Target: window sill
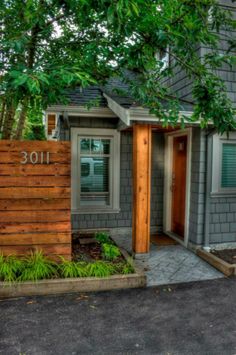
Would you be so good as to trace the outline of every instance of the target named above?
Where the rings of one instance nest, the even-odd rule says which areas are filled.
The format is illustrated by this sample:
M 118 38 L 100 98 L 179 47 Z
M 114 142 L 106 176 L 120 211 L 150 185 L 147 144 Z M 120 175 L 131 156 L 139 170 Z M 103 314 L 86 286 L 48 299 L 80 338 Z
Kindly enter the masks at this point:
M 84 214 L 105 214 L 120 213 L 120 209 L 96 209 L 92 210 L 71 210 L 71 214 L 73 215 Z
M 222 198 L 227 197 L 235 197 L 236 195 L 236 190 L 231 190 L 233 191 L 223 191 L 215 192 L 211 192 L 210 196 L 213 198 L 217 198 L 222 197 Z

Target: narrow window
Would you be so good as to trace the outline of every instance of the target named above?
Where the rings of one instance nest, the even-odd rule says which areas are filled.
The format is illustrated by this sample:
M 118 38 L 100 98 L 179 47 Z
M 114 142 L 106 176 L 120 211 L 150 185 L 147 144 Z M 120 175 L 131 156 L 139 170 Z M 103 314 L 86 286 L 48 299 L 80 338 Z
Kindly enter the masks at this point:
M 80 206 L 109 206 L 111 199 L 111 194 L 109 180 L 110 182 L 110 149 L 111 141 L 110 139 L 88 138 L 80 138 Z
M 224 188 L 236 188 L 236 144 L 232 143 L 223 143 L 222 146 L 222 156 L 221 177 L 221 187 Z

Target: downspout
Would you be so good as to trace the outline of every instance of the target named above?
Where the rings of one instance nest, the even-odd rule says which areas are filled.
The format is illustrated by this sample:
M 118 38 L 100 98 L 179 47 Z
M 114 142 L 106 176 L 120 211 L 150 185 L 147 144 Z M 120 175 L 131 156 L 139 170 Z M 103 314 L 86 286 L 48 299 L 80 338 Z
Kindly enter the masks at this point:
M 206 182 L 205 203 L 204 224 L 204 238 L 203 249 L 209 252 L 211 248 L 210 247 L 210 232 L 209 234 L 210 226 L 210 203 L 211 201 L 210 196 L 211 192 L 212 172 L 212 136 L 215 134 L 215 130 L 214 130 L 207 134 L 207 147 L 206 172 Z

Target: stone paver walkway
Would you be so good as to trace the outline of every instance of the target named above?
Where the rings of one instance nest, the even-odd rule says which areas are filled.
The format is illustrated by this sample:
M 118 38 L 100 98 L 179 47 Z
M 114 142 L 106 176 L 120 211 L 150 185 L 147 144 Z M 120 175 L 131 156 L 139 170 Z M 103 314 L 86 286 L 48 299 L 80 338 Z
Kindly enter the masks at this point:
M 204 261 L 191 251 L 180 245 L 163 246 L 159 247 L 151 244 L 149 256 L 146 260 L 136 260 L 137 265 L 141 266 L 147 277 L 147 286 L 154 286 L 176 283 L 196 281 L 215 279 L 224 277 L 224 275 Z M 116 243 L 131 253 L 131 236 L 112 236 Z

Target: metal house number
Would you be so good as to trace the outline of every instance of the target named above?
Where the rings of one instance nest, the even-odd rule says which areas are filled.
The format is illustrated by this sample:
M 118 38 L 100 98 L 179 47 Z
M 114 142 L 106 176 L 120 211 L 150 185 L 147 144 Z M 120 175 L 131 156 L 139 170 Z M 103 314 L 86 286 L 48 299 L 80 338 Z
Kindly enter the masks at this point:
M 20 162 L 21 164 L 25 164 L 29 163 L 34 164 L 49 164 L 50 162 L 50 153 L 48 152 L 35 152 L 37 151 L 29 152 L 23 151 L 21 152 L 22 156 L 22 160 Z

